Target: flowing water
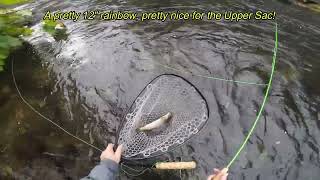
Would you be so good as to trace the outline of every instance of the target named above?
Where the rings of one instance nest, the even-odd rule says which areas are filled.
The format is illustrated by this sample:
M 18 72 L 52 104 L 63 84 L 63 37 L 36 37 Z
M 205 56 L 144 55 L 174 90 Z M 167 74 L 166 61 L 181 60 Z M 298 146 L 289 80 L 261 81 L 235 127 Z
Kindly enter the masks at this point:
M 25 98 L 39 111 L 71 132 L 103 149 L 107 143 L 114 142 L 122 118 L 136 97 L 148 82 L 160 74 L 173 73 L 186 78 L 198 88 L 207 100 L 210 110 L 210 117 L 206 127 L 181 147 L 165 155 L 165 159 L 174 160 L 197 161 L 197 169 L 188 171 L 153 171 L 135 178 L 120 173 L 119 179 L 205 179 L 211 172 L 214 167 L 223 167 L 230 161 L 254 121 L 263 99 L 265 86 L 239 84 L 205 78 L 196 75 L 211 76 L 260 83 L 267 83 L 271 70 L 274 41 L 275 21 L 242 21 L 237 23 L 224 21 L 148 21 L 144 22 L 132 21 L 65 21 L 68 35 L 64 40 L 56 40 L 41 30 L 41 18 L 47 10 L 66 10 L 85 11 L 89 9 L 140 11 L 219 11 L 276 10 L 279 33 L 279 45 L 276 71 L 269 99 L 256 130 L 239 158 L 230 169 L 229 180 L 272 180 L 317 179 L 320 175 L 320 84 L 320 19 L 318 14 L 294 5 L 273 1 L 265 3 L 261 1 L 242 2 L 234 1 L 156 1 L 136 0 L 118 1 L 59 1 L 39 1 L 25 5 L 21 8 L 31 8 L 35 17 L 32 27 L 35 31 L 23 46 L 10 56 L 10 60 L 14 60 L 14 69 L 18 85 Z M 41 118 L 21 102 L 12 83 L 10 62 L 5 73 L 0 75 L 0 157 L 1 177 L 19 179 L 78 179 L 86 175 L 99 159 L 99 152 L 70 137 Z M 168 68 L 162 65 L 170 66 L 181 71 Z

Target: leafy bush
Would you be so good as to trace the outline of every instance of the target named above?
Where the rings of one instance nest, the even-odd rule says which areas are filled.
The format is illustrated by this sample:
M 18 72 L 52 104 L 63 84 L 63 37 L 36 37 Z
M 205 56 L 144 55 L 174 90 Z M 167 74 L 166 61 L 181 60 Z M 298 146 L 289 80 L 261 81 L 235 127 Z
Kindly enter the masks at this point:
M 31 34 L 32 30 L 26 26 L 30 21 L 31 15 L 32 17 L 32 12 L 28 10 L 26 10 L 16 11 L 11 9 L 5 8 L 0 8 L 0 72 L 3 71 L 6 60 L 11 50 L 18 47 L 22 45 L 22 40 L 19 38 L 22 36 L 26 36 Z M 29 0 L 1 0 L 0 3 L 0 7 L 5 7 L 8 5 L 14 5 L 27 2 Z

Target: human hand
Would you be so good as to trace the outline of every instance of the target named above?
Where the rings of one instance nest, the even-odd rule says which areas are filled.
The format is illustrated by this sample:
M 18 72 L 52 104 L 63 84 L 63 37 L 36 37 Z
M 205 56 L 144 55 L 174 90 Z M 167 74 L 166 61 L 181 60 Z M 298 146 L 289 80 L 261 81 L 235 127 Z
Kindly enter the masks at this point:
M 210 175 L 207 180 L 227 180 L 228 172 L 227 174 L 228 170 L 227 168 L 223 168 L 222 170 L 216 169 L 214 169 L 214 171 L 213 175 Z
M 118 146 L 115 152 L 114 153 L 114 149 L 113 151 L 114 144 L 108 144 L 107 148 L 101 153 L 100 159 L 103 160 L 109 159 L 116 162 L 117 163 L 119 163 L 121 158 L 122 148 L 124 146 L 120 145 Z

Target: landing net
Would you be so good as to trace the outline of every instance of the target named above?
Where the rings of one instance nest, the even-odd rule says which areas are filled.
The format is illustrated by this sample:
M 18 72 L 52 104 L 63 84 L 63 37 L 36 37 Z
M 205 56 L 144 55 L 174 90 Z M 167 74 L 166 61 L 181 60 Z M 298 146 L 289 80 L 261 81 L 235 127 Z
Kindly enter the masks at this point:
M 169 151 L 182 144 L 188 139 L 199 132 L 208 119 L 208 109 L 206 101 L 197 89 L 190 83 L 181 77 L 174 75 L 161 75 L 151 81 L 135 100 L 128 113 L 125 118 L 124 123 L 121 125 L 118 140 L 118 144 L 123 144 L 125 150 L 122 157 L 129 159 L 142 159 L 159 155 L 168 151 Z M 155 121 L 159 121 L 159 118 L 163 118 L 170 113 L 170 117 L 160 124 L 160 126 L 146 131 L 139 130 L 139 128 L 143 127 Z

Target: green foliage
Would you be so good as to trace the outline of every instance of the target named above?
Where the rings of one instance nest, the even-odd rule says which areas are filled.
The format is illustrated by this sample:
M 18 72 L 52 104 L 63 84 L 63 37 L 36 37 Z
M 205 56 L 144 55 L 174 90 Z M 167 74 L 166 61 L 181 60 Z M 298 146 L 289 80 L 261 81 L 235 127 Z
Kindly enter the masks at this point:
M 6 6 L 10 5 L 14 5 L 21 4 L 31 1 L 29 0 L 1 0 L 0 3 L 0 5 L 8 5 Z
M 22 45 L 22 42 L 20 38 L 22 36 L 27 36 L 31 34 L 32 30 L 26 26 L 30 21 L 30 17 L 32 16 L 32 12 L 29 10 L 25 10 L 17 11 L 9 9 L 0 9 L 0 72 L 4 70 L 4 68 L 5 62 L 11 50 L 12 50 Z M 15 4 L 16 3 L 21 3 L 26 1 L 18 0 L 2 0 L 0 4 L 11 5 Z
M 42 27 L 44 31 L 48 33 L 52 36 L 53 36 L 55 40 L 60 40 L 65 39 L 63 40 L 67 39 L 68 34 L 66 33 L 67 29 L 63 23 L 58 21 L 50 20 L 46 20 L 42 21 Z
M 58 23 L 57 21 L 49 20 L 45 20 L 41 23 L 43 24 L 42 28 L 43 26 L 43 30 L 52 35 L 54 35 L 55 31 L 55 28 Z

